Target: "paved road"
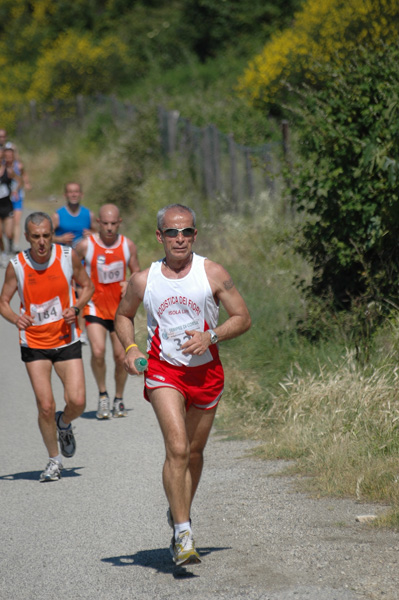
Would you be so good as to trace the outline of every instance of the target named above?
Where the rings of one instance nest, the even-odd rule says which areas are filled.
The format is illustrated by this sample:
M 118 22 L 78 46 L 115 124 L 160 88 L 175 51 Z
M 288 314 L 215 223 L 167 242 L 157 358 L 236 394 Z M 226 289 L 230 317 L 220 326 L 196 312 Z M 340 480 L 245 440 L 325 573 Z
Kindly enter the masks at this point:
M 283 463 L 254 460 L 245 454 L 254 444 L 244 441 L 227 441 L 213 432 L 207 450 L 206 467 L 192 515 L 198 548 L 202 557 L 202 565 L 175 570 L 168 549 L 171 532 L 165 519 L 166 503 L 161 483 L 162 442 L 152 410 L 142 397 L 140 380 L 129 378 L 126 396 L 128 418 L 100 422 L 95 419 L 96 391 L 89 365 L 89 348 L 83 348 L 87 380 L 87 411 L 76 422 L 77 454 L 71 459 L 65 459 L 64 477 L 58 482 L 39 484 L 38 478 L 46 463 L 47 456 L 37 427 L 35 403 L 24 367 L 20 361 L 16 328 L 0 318 L 1 411 L 0 432 L 0 508 L 2 517 L 0 531 L 0 600 L 124 600 L 192 599 L 315 600 L 398 599 L 398 535 L 392 532 L 377 532 L 355 522 L 355 515 L 382 511 L 382 507 L 360 506 L 351 501 L 313 500 L 296 491 L 295 480 L 281 475 Z M 58 409 L 63 406 L 59 382 L 54 374 Z M 109 367 L 109 391 L 112 386 Z

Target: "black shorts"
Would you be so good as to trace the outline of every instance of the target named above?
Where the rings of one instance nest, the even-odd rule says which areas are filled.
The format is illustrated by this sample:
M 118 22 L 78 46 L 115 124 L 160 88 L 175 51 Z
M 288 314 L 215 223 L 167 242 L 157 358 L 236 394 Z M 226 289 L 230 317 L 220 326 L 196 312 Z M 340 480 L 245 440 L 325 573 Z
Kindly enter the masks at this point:
M 21 346 L 21 358 L 23 362 L 31 362 L 39 360 L 49 360 L 53 363 L 63 361 L 82 358 L 81 343 L 82 342 L 78 341 L 70 345 L 54 349 L 38 349 Z
M 103 319 L 99 317 L 90 315 L 86 315 L 88 316 L 85 316 L 85 320 L 86 324 L 93 323 L 97 323 L 101 325 L 108 331 L 111 333 L 115 331 L 114 326 L 114 321 L 109 319 Z
M 10 198 L 4 198 L 0 200 L 0 219 L 3 220 L 10 217 L 13 217 L 13 206 L 12 202 Z

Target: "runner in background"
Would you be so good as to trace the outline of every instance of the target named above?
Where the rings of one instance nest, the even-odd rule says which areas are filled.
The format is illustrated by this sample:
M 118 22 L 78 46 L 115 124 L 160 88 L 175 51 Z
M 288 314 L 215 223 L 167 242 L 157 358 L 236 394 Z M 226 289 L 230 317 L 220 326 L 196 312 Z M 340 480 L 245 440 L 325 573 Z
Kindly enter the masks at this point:
M 13 220 L 14 216 L 12 198 L 16 198 L 22 183 L 20 176 L 14 171 L 13 162 L 14 151 L 6 148 L 0 148 L 0 238 L 1 266 L 6 267 L 8 263 L 9 259 L 3 240 L 3 233 L 6 238 L 8 247 L 7 250 L 11 253 L 13 238 Z
M 87 333 L 91 348 L 91 366 L 98 388 L 99 395 L 98 402 L 98 409 L 96 415 L 98 419 L 108 419 L 112 416 L 119 417 L 127 415 L 123 398 L 127 375 L 124 365 L 125 352 L 114 330 L 114 317 L 121 298 L 127 288 L 126 273 L 128 268 L 131 274 L 140 271 L 135 243 L 119 233 L 119 228 L 122 222 L 118 208 L 112 204 L 106 204 L 100 208 L 98 220 L 98 232 L 82 240 L 76 247 L 77 254 L 84 262 L 88 274 L 95 286 L 95 293 L 83 311 Z M 115 366 L 114 374 L 115 392 L 112 409 L 110 405 L 110 400 L 106 387 L 106 371 L 105 356 L 107 332 L 109 333 L 112 346 Z
M 6 142 L 5 147 L 6 150 L 10 149 L 13 153 L 12 159 L 13 161 L 13 168 L 15 173 L 21 177 L 21 183 L 17 195 L 12 197 L 13 208 L 14 212 L 13 231 L 13 237 L 11 249 L 10 248 L 11 253 L 18 253 L 21 235 L 21 222 L 23 211 L 25 196 L 25 191 L 28 191 L 32 189 L 29 177 L 24 165 L 21 160 L 17 152 L 15 145 L 10 142 Z M 11 161 L 11 154 L 9 159 Z
M 75 247 L 80 240 L 96 231 L 96 224 L 94 214 L 87 208 L 81 204 L 83 193 L 81 184 L 77 182 L 67 182 L 64 187 L 64 196 L 66 205 L 58 209 L 51 217 L 55 231 L 54 238 L 54 242 Z M 87 338 L 84 329 L 84 321 L 82 315 L 79 315 L 79 325 L 83 333 L 81 339 L 82 343 L 87 344 Z M 79 295 L 78 287 L 75 292 Z

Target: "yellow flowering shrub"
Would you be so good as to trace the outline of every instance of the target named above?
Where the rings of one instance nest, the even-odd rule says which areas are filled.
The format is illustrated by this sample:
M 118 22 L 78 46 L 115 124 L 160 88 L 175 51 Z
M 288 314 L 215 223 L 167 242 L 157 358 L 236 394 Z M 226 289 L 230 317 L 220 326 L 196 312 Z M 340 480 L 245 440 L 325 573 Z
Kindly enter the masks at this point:
M 0 96 L 0 127 L 12 131 L 15 125 L 16 116 L 20 113 L 20 108 L 26 101 L 24 94 L 31 77 L 31 69 L 28 65 L 21 63 L 17 63 L 12 65 L 8 64 L 5 58 L 0 55 L 0 88 L 2 92 Z
M 255 106 L 279 102 L 285 82 L 295 83 L 300 80 L 311 82 L 317 81 L 318 64 L 331 62 L 342 63 L 354 49 L 360 45 L 375 47 L 384 43 L 396 42 L 398 37 L 399 13 L 399 0 L 305 0 L 301 11 L 296 13 L 292 27 L 275 34 L 265 46 L 262 52 L 251 61 L 239 82 L 238 89 L 240 95 L 247 97 Z
M 127 47 L 115 36 L 106 36 L 98 44 L 90 33 L 79 33 L 75 31 L 69 31 L 57 38 L 55 42 L 39 56 L 27 98 L 41 101 L 56 98 L 63 99 L 72 97 L 77 94 L 89 95 L 99 92 L 110 92 L 115 84 L 121 80 L 121 76 L 127 67 L 128 59 Z

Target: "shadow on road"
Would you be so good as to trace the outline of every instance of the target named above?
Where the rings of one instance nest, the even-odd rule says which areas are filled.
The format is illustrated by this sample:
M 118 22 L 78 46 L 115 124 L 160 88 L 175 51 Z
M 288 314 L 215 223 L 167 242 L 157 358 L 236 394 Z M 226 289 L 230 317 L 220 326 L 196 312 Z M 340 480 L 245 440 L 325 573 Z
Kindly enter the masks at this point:
M 131 555 L 124 555 L 100 559 L 104 562 L 116 567 L 135 566 L 149 567 L 156 570 L 159 573 L 171 574 L 174 578 L 188 578 L 199 577 L 200 575 L 187 570 L 187 567 L 176 567 L 172 562 L 170 553 L 168 549 L 155 549 L 151 550 L 143 550 Z M 197 549 L 201 558 L 211 553 L 231 549 L 230 547 L 209 547 L 207 548 Z
M 33 480 L 38 481 L 42 471 L 28 471 L 26 472 L 22 472 L 5 475 L 0 476 L 0 480 L 8 481 L 25 480 Z M 77 472 L 84 467 L 75 467 L 73 468 L 64 468 L 62 471 L 62 478 L 74 477 L 81 476 L 81 474 Z

